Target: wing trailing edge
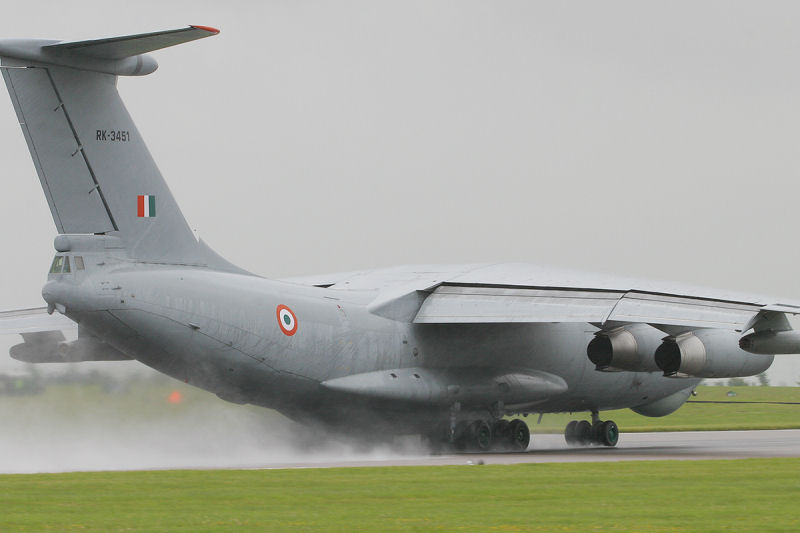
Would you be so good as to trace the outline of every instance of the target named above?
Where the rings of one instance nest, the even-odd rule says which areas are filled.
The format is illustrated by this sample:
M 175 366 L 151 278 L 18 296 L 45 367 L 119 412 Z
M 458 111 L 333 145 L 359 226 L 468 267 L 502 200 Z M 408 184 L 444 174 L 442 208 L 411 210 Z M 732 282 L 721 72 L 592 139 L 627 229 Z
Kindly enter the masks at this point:
M 731 301 L 700 296 L 642 291 L 563 287 L 499 286 L 476 284 L 442 283 L 425 291 L 414 291 L 370 307 L 375 314 L 398 320 L 405 319 L 418 324 L 493 323 L 590 323 L 604 328 L 636 323 L 651 324 L 671 334 L 701 328 L 720 328 L 743 332 L 754 327 L 758 329 L 765 316 L 770 316 L 773 324 L 782 317 L 781 325 L 785 322 L 785 313 L 800 314 L 800 308 L 783 304 L 766 304 L 755 301 Z

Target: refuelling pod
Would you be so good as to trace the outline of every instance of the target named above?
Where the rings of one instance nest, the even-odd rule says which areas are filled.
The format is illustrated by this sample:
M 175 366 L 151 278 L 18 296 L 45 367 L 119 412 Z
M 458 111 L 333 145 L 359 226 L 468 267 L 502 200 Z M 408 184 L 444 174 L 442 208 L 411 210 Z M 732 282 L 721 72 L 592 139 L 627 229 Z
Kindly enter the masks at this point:
M 587 347 L 587 355 L 598 371 L 616 371 L 621 370 L 641 372 L 654 372 L 659 370 L 654 361 L 652 355 L 663 338 L 663 333 L 650 326 L 643 324 L 635 324 L 610 330 L 597 332 Z
M 787 331 L 776 331 L 766 330 L 752 333 L 741 338 L 739 342 L 739 347 L 748 352 L 756 354 L 800 354 L 800 331 L 791 330 Z
M 744 377 L 758 374 L 766 370 L 772 363 L 775 356 L 748 353 L 739 347 L 739 337 L 736 332 L 718 329 L 702 329 L 676 336 L 666 337 L 655 353 L 655 361 L 666 377 L 696 377 L 707 378 Z

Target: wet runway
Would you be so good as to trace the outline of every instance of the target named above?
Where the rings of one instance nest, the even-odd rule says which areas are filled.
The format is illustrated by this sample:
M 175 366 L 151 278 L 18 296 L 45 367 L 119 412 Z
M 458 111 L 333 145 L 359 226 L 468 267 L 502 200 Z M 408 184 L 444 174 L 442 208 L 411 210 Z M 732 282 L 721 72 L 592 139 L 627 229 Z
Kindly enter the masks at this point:
M 0 440 L 0 473 L 24 473 L 114 470 L 118 471 L 180 469 L 269 469 L 388 466 L 542 463 L 674 460 L 692 460 L 788 457 L 800 457 L 800 430 L 648 433 L 622 433 L 617 447 L 567 448 L 562 435 L 534 434 L 531 449 L 523 453 L 452 454 L 430 455 L 423 450 L 418 439 L 401 440 L 390 446 L 380 446 L 366 451 L 341 442 L 322 440 L 310 449 L 293 446 L 290 434 L 268 434 L 233 431 L 220 437 L 175 425 L 138 427 L 134 425 L 135 434 L 101 428 L 82 434 L 64 432 L 56 447 L 44 436 L 31 430 L 6 432 Z
M 298 462 L 277 462 L 273 464 L 263 464 L 252 468 L 300 468 L 376 466 L 449 465 L 475 464 L 482 460 L 484 464 L 499 464 L 670 460 L 695 460 L 794 457 L 800 457 L 800 430 L 763 430 L 759 431 L 733 431 L 634 433 L 622 434 L 616 448 L 593 447 L 585 448 L 568 448 L 561 435 L 534 435 L 531 448 L 524 453 L 455 454 L 431 456 L 394 454 L 384 457 L 364 457 L 351 456 L 338 460 L 313 460 Z

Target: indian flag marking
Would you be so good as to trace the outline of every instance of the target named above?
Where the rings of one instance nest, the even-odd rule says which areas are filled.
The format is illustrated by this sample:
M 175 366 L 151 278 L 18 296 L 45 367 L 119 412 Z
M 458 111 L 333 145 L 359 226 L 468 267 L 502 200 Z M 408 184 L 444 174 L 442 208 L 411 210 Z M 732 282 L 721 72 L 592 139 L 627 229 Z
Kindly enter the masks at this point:
M 298 324 L 297 322 L 297 318 L 289 307 L 285 305 L 278 305 L 276 312 L 278 324 L 283 333 L 288 336 L 293 336 L 297 331 Z
M 155 195 L 138 195 L 137 200 L 137 217 L 156 217 L 156 212 Z

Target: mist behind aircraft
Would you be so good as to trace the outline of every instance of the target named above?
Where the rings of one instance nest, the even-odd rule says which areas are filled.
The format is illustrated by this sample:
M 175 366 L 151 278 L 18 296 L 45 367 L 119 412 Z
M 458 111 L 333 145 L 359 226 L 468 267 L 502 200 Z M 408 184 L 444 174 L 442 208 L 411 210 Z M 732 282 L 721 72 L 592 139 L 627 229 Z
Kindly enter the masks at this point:
M 32 394 L 0 395 L 0 417 L 4 421 L 0 443 L 0 473 L 19 473 L 182 468 L 245 468 L 298 463 L 310 465 L 333 461 L 369 461 L 423 455 L 419 443 L 412 440 L 399 441 L 393 446 L 365 448 L 299 426 L 271 410 L 227 403 L 210 394 L 182 384 L 140 366 L 122 363 L 122 368 L 109 372 L 64 364 L 59 371 L 43 370 L 39 379 L 47 383 L 44 391 Z M 29 380 L 29 373 L 17 373 L 20 380 Z

